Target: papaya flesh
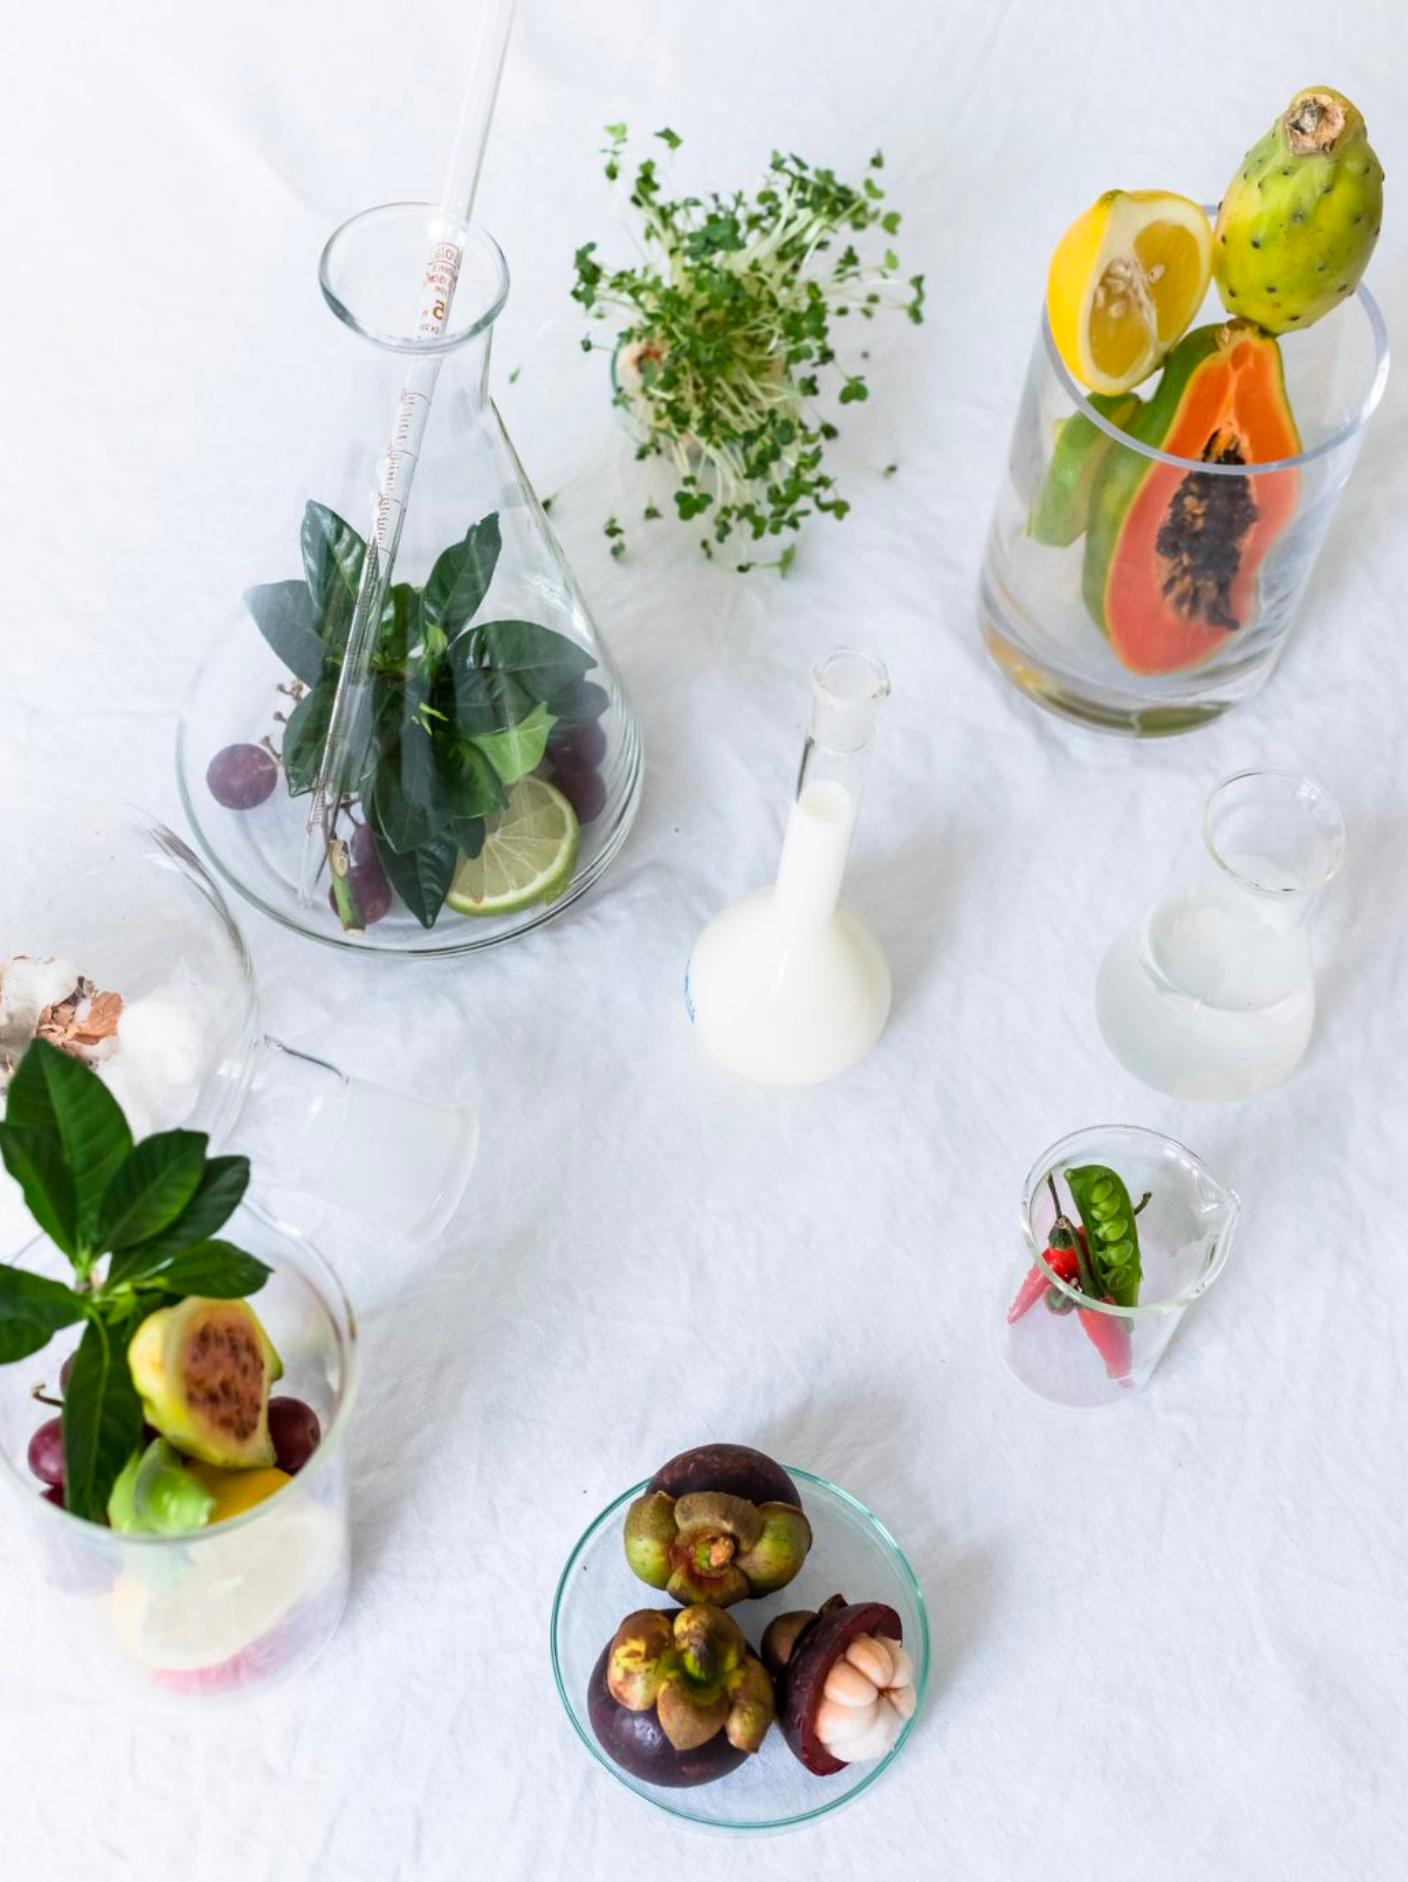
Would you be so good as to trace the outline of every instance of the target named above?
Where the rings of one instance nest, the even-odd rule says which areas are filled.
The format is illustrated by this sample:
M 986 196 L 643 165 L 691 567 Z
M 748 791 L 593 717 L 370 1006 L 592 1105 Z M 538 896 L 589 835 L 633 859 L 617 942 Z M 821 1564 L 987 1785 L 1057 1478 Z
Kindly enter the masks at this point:
M 1100 468 L 1114 441 L 1080 411 L 1057 423 L 1051 459 L 1028 517 L 1027 532 L 1032 539 L 1045 545 L 1063 547 L 1075 542 L 1086 528 L 1090 503 Z M 1091 393 L 1088 402 L 1101 416 L 1125 430 L 1142 404 L 1137 394 L 1107 395 Z
M 1280 350 L 1274 338 L 1246 321 L 1234 321 L 1190 331 L 1170 353 L 1154 395 L 1126 426 L 1132 439 L 1191 461 L 1248 467 L 1246 475 L 1206 472 L 1160 463 L 1117 447 L 1106 454 L 1090 504 L 1082 589 L 1088 610 L 1124 667 L 1137 674 L 1154 675 L 1185 671 L 1223 650 L 1256 619 L 1259 567 L 1297 508 L 1298 474 L 1294 469 L 1258 474 L 1254 467 L 1296 455 L 1302 447 L 1284 387 Z
M 178 1452 L 211 1464 L 244 1468 L 273 1466 L 276 1457 L 269 1430 L 268 1411 L 271 1383 L 282 1375 L 282 1365 L 260 1321 L 245 1301 L 191 1297 L 149 1315 L 140 1325 L 129 1346 L 128 1364 L 147 1419 Z

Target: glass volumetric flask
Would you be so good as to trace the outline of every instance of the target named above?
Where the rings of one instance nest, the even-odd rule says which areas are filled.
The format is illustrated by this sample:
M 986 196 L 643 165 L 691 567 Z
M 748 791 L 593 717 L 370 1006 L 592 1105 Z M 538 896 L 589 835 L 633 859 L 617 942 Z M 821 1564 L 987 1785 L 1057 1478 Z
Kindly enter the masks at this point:
M 304 453 L 274 541 L 248 561 L 246 585 L 190 690 L 177 747 L 182 796 L 199 840 L 219 873 L 266 914 L 318 939 L 376 951 L 443 954 L 479 948 L 534 928 L 571 904 L 602 874 L 626 838 L 638 800 L 642 753 L 635 711 L 488 394 L 492 328 L 509 291 L 505 260 L 490 235 L 426 205 L 398 204 L 363 212 L 335 232 L 321 257 L 320 286 L 330 312 L 328 369 L 315 395 L 292 386 L 282 425 L 324 440 Z M 418 285 L 438 245 L 462 253 L 447 329 L 437 336 L 417 330 Z M 310 817 L 324 839 L 321 877 L 303 872 L 310 811 L 336 709 L 339 759 L 329 797 Z M 367 603 L 368 541 L 397 544 L 389 584 Z M 345 658 L 354 626 L 357 644 L 370 632 L 369 666 Z
M 1114 1055 L 1140 1080 L 1177 1098 L 1226 1101 L 1249 1097 L 1277 1085 L 1295 1069 L 1308 1046 L 1316 1007 L 1309 919 L 1319 891 L 1338 870 L 1345 844 L 1344 819 L 1329 793 L 1310 779 L 1284 772 L 1254 769 L 1217 784 L 1205 804 L 1200 851 L 1162 897 L 1112 945 L 1099 970 L 1095 1000 L 1101 1030 Z

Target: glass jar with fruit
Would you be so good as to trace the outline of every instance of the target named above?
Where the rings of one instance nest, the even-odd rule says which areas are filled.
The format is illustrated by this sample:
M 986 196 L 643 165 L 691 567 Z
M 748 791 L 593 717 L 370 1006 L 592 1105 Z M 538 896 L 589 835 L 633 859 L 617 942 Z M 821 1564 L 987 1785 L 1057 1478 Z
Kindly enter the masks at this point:
M 638 723 L 628 695 L 488 395 L 490 335 L 509 291 L 505 260 L 491 237 L 426 205 L 394 204 L 362 213 L 335 232 L 322 254 L 319 283 L 336 325 L 317 380 L 288 391 L 281 426 L 324 444 L 292 447 L 299 492 L 268 559 L 253 564 L 237 622 L 222 630 L 189 692 L 177 745 L 184 806 L 215 869 L 255 905 L 285 924 L 324 941 L 380 951 L 443 954 L 479 948 L 544 923 L 592 885 L 618 852 L 635 814 L 642 766 Z M 372 635 L 369 670 L 345 656 L 355 616 L 363 608 L 372 493 L 384 490 L 398 450 L 415 462 L 414 489 L 400 522 L 391 581 Z M 448 331 L 420 332 L 405 284 L 421 280 L 428 250 L 451 234 L 462 255 Z M 335 717 L 337 760 L 324 762 Z M 382 452 L 393 412 L 398 442 Z
M 1130 1126 L 1107 1126 L 1075 1132 L 1046 1151 L 1028 1175 L 1021 1199 L 1022 1255 L 1002 1275 L 1001 1352 L 1012 1374 L 1035 1395 L 1053 1404 L 1085 1409 L 1121 1402 L 1146 1385 L 1188 1309 L 1206 1293 L 1226 1265 L 1239 1215 L 1240 1202 L 1189 1149 L 1157 1132 Z
M 239 1156 L 208 1157 L 204 1135 L 176 1129 L 133 1140 L 120 1109 L 92 1069 L 41 1041 L 30 1048 L 10 1086 L 0 1152 L 45 1234 L 0 1271 L 0 1475 L 11 1495 L 6 1526 L 21 1536 L 53 1598 L 40 1615 L 45 1650 L 61 1655 L 74 1686 L 151 1702 L 214 1698 L 262 1686 L 303 1666 L 335 1631 L 345 1602 L 349 1568 L 345 1431 L 357 1392 L 358 1356 L 354 1315 L 333 1273 L 310 1245 L 242 1206 L 249 1165 Z
M 1215 215 L 1168 191 L 1108 191 L 1066 232 L 1051 261 L 1044 311 L 991 524 L 978 601 L 982 628 L 992 658 L 1014 683 L 1047 709 L 1098 728 L 1155 737 L 1208 723 L 1264 686 L 1286 646 L 1293 618 L 1387 378 L 1388 350 L 1383 321 L 1361 278 L 1379 233 L 1383 176 L 1356 108 L 1336 92 L 1304 90 L 1240 165 Z

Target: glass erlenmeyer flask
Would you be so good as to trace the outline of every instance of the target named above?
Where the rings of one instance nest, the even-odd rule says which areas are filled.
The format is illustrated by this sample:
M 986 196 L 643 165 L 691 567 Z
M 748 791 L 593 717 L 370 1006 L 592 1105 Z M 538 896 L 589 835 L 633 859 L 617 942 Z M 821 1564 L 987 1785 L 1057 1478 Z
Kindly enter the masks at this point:
M 1254 1095 L 1283 1081 L 1299 1063 L 1309 1041 L 1316 1006 L 1308 921 L 1316 896 L 1340 865 L 1346 837 L 1341 813 L 1327 791 L 1309 778 L 1279 771 L 1252 770 L 1226 778 L 1212 790 L 1204 810 L 1201 847 L 1195 863 L 1109 950 L 1099 970 L 1095 1003 L 1102 1033 L 1117 1058 L 1140 1080 L 1177 1098 L 1227 1101 Z
M 337 230 L 322 254 L 319 285 L 336 321 L 330 333 L 329 388 L 291 388 L 283 434 L 304 426 L 327 441 L 312 453 L 279 538 L 250 568 L 242 615 L 212 648 L 188 698 L 177 747 L 181 789 L 195 832 L 220 874 L 269 915 L 319 939 L 390 952 L 454 953 L 509 938 L 561 912 L 603 872 L 626 837 L 638 800 L 642 751 L 635 712 L 488 395 L 489 341 L 509 288 L 504 258 L 488 233 L 420 203 L 369 209 Z M 429 379 L 432 392 L 390 589 L 377 628 L 370 683 L 332 818 L 332 858 L 311 901 L 300 898 L 299 881 L 310 803 L 362 569 L 374 490 L 386 488 L 385 463 L 415 431 L 395 421 Z M 438 338 L 416 332 L 416 292 L 433 242 L 449 234 L 464 251 L 448 329 Z

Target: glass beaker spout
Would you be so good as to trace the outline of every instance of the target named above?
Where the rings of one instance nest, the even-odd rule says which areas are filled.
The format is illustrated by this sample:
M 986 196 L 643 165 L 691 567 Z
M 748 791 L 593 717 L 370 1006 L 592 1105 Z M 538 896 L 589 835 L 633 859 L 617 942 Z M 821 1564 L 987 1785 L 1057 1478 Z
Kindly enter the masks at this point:
M 469 1106 L 441 1104 L 347 1075 L 335 1067 L 266 1035 L 260 1041 L 233 1139 L 272 1183 L 328 1203 L 420 1245 L 433 1242 L 445 1231 L 465 1192 L 478 1150 L 478 1113 Z
M 775 908 L 783 924 L 801 930 L 819 928 L 831 919 L 837 907 L 873 745 L 877 715 L 891 688 L 887 671 L 878 657 L 843 648 L 821 658 L 812 669 L 812 701 L 809 725 L 777 875 Z

